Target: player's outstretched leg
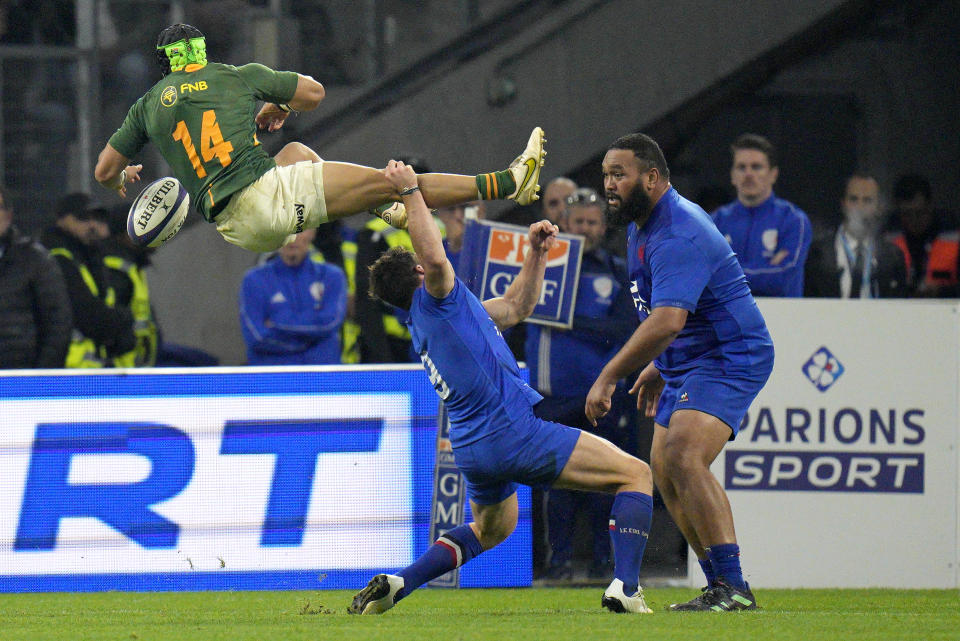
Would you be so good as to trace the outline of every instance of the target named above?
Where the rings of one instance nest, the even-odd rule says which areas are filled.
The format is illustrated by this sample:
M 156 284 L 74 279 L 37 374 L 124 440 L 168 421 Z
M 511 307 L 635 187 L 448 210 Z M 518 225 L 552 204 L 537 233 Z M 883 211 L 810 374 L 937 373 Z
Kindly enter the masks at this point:
M 539 178 L 546 154 L 544 147 L 546 141 L 543 129 L 535 127 L 528 139 L 525 149 L 505 170 L 478 175 L 473 177 L 453 174 L 427 173 L 418 176 L 418 184 L 426 203 L 432 210 L 475 200 L 487 200 L 506 199 L 513 200 L 522 205 L 530 204 L 539 198 Z M 398 194 L 389 186 L 390 196 L 364 208 L 391 225 L 401 229 L 406 227 L 406 212 Z M 328 215 L 332 208 L 328 199 Z M 324 179 L 326 185 L 327 177 L 325 172 Z
M 445 533 L 414 562 L 394 575 L 378 574 L 371 579 L 367 586 L 357 593 L 348 609 L 350 614 L 380 614 L 391 608 L 399 601 L 427 582 L 461 566 L 484 551 L 494 547 L 507 538 L 516 526 L 518 515 L 517 497 L 515 491 L 507 499 L 492 505 L 479 505 L 471 501 L 471 509 L 475 519 L 473 523 L 459 526 Z
M 553 487 L 616 493 L 610 516 L 610 531 L 614 554 L 614 580 L 603 594 L 601 606 L 614 612 L 651 613 L 650 608 L 646 605 L 642 589 L 639 585 L 639 573 L 652 519 L 652 476 L 649 468 L 645 463 L 621 450 L 608 441 L 587 432 L 581 432 L 573 451 Z

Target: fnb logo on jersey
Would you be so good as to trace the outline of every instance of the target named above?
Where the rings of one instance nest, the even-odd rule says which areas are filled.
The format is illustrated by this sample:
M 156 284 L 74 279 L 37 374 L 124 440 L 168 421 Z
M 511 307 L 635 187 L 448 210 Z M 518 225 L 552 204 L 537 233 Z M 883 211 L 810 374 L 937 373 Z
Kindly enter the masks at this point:
M 166 86 L 161 93 L 161 104 L 165 107 L 171 107 L 176 104 L 178 97 L 177 89 L 173 86 Z
M 471 283 L 471 290 L 482 300 L 503 295 L 519 273 L 530 249 L 528 235 L 528 229 L 518 226 L 481 221 L 468 224 L 459 266 L 465 280 Z M 575 301 L 582 249 L 582 237 L 562 234 L 547 255 L 547 264 L 539 301 L 531 317 L 532 321 L 568 327 L 572 324 L 572 314 Z

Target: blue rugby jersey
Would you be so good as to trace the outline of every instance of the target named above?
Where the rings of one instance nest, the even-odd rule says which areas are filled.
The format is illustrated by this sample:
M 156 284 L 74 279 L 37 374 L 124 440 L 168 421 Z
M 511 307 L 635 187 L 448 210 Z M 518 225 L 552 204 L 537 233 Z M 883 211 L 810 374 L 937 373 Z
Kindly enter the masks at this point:
M 808 217 L 803 211 L 788 201 L 778 198 L 773 194 L 757 207 L 747 207 L 737 200 L 722 207 L 713 214 L 714 223 L 731 245 L 748 280 L 748 284 L 754 296 L 802 297 L 804 288 L 804 269 L 812 238 L 812 228 Z M 776 265 L 770 265 L 771 258 L 782 250 L 786 250 L 789 254 Z
M 455 447 L 471 443 L 488 434 L 510 426 L 516 422 L 533 418 L 532 407 L 543 397 L 522 380 L 517 362 L 480 300 L 457 278 L 453 290 L 443 299 L 434 298 L 422 286 L 414 293 L 408 321 L 414 350 L 418 353 L 437 392 L 446 405 L 451 424 L 450 437 Z
M 708 366 L 724 374 L 750 374 L 755 364 L 773 359 L 773 345 L 762 316 L 749 289 L 743 272 L 731 248 L 706 213 L 697 205 L 681 197 L 672 186 L 656 204 L 649 218 L 640 229 L 632 222 L 628 229 L 628 267 L 633 297 L 641 323 L 655 307 L 667 306 L 682 308 L 689 312 L 685 327 L 665 351 L 656 360 L 656 365 L 668 381 L 701 366 Z
M 339 332 L 346 316 L 347 296 L 347 283 L 344 271 L 334 264 L 320 262 L 317 252 L 312 252 L 300 265 L 293 267 L 287 265 L 278 257 L 248 271 L 243 280 L 239 296 L 239 309 L 242 333 L 247 346 L 248 365 L 262 365 L 340 364 L 341 360 L 341 344 Z

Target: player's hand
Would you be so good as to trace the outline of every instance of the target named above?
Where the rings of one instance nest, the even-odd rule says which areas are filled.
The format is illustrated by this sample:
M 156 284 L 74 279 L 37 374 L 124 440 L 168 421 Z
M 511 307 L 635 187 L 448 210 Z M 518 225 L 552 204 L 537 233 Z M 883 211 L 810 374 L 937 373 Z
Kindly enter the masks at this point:
M 529 241 L 532 249 L 537 252 L 542 253 L 546 253 L 556 245 L 559 228 L 548 220 L 543 220 L 531 225 L 529 229 Z
M 616 388 L 616 381 L 610 382 L 605 379 L 602 374 L 595 382 L 588 393 L 585 408 L 585 414 L 587 418 L 595 428 L 597 425 L 597 419 L 601 418 L 607 414 L 611 408 L 611 402 L 612 396 Z
M 126 197 L 126 184 L 140 181 L 140 172 L 142 169 L 142 164 L 130 165 L 123 170 L 124 181 L 116 188 L 117 193 L 122 197 Z
M 638 411 L 643 412 L 646 417 L 655 417 L 659 398 L 662 392 L 665 383 L 658 370 L 652 362 L 644 368 L 629 391 L 630 394 L 637 394 L 637 407 Z
M 407 165 L 400 161 L 394 160 L 390 160 L 387 166 L 383 171 L 386 177 L 397 190 L 398 192 L 405 190 L 418 184 L 416 174 L 411 166 Z
M 255 117 L 255 121 L 259 129 L 266 129 L 271 132 L 279 130 L 283 125 L 290 113 L 281 109 L 274 103 L 265 103 Z

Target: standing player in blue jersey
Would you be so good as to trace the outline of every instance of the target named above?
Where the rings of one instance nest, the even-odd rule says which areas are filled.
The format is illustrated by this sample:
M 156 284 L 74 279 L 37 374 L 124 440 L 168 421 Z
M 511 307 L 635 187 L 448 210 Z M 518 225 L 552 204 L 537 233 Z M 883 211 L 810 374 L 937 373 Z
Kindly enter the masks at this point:
M 637 407 L 656 419 L 651 458 L 655 481 L 674 520 L 697 555 L 709 586 L 690 602 L 669 606 L 675 611 L 755 609 L 757 604 L 741 570 L 732 513 L 725 491 L 708 468 L 728 441 L 736 437 L 741 419 L 771 373 L 774 357 L 773 343 L 734 253 L 701 207 L 681 197 L 669 182 L 669 170 L 658 143 L 641 133 L 619 138 L 607 151 L 602 166 L 610 224 L 628 226 L 628 268 L 633 297 L 641 323 L 624 347 L 608 362 L 588 394 L 585 414 L 593 421 L 607 413 L 617 381 L 644 366 L 631 391 L 639 394 Z
M 652 480 L 649 466 L 595 435 L 534 417 L 533 406 L 543 398 L 521 379 L 517 364 L 500 332 L 530 316 L 539 298 L 549 249 L 554 245 L 557 228 L 547 220 L 530 225 L 528 250 L 522 269 L 502 297 L 480 302 L 457 277 L 444 251 L 441 235 L 419 192 L 417 175 L 407 166 L 392 160 L 384 172 L 403 197 L 415 254 L 400 246 L 387 251 L 371 268 L 370 293 L 388 303 L 409 311 L 409 325 L 414 345 L 440 398 L 445 402 L 450 420 L 450 438 L 458 467 L 464 475 L 474 521 L 445 532 L 416 562 L 392 575 L 379 573 L 356 595 L 348 611 L 355 614 L 383 613 L 419 586 L 463 564 L 506 539 L 516 527 L 518 516 L 516 483 L 615 493 L 609 522 L 615 557 L 614 579 L 603 595 L 602 606 L 616 612 L 650 613 L 637 580 L 652 517 Z

